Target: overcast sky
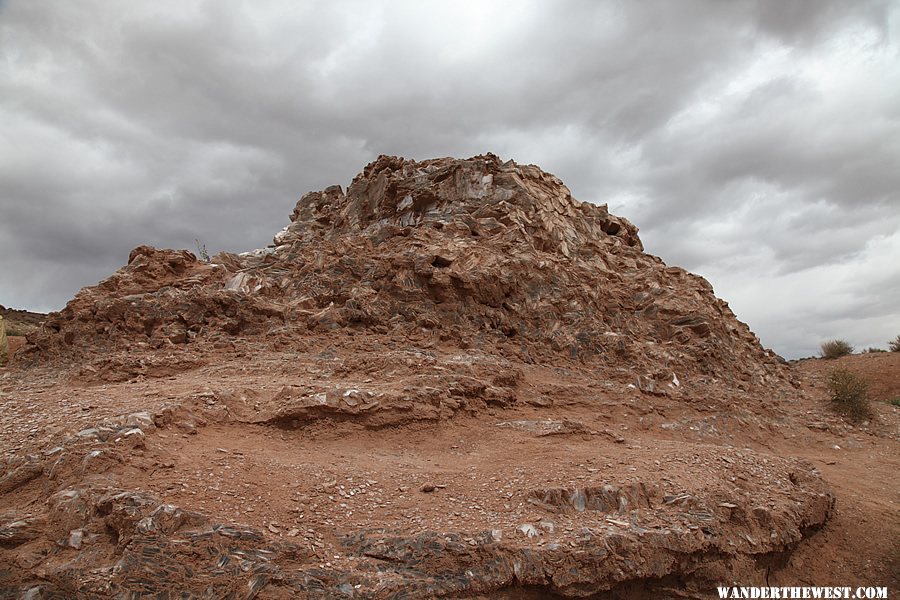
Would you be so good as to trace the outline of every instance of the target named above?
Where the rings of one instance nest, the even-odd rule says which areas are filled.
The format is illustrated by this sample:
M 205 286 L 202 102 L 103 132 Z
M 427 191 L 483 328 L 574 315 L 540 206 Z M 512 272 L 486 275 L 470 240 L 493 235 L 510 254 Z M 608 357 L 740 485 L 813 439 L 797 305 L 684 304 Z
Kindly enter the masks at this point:
M 536 164 L 562 178 L 578 199 L 602 203 L 639 226 L 647 251 L 704 276 L 767 346 L 789 358 L 813 354 L 824 339 L 841 336 L 858 347 L 881 346 L 900 333 L 900 8 L 897 2 L 844 0 L 566 2 L 412 1 L 309 2 L 243 1 L 0 0 L 0 305 L 43 311 L 61 309 L 80 287 L 95 283 L 125 263 L 130 249 L 139 244 L 194 249 L 197 237 L 213 252 L 263 248 L 286 222 L 296 200 L 306 191 L 349 182 L 376 155 L 467 157 L 489 151 L 518 162 Z

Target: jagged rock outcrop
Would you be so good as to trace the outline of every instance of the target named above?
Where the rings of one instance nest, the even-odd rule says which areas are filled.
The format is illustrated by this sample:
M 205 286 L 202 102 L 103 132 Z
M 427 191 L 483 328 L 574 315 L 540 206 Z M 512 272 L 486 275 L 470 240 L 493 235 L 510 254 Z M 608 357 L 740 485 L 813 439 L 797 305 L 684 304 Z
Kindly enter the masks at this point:
M 647 393 L 666 393 L 686 373 L 712 377 L 740 386 L 773 384 L 783 377 L 779 362 L 735 316 L 705 280 L 644 253 L 635 226 L 601 206 L 577 201 L 559 179 L 532 165 L 521 166 L 489 154 L 464 160 L 438 159 L 417 162 L 384 155 L 366 167 L 344 192 L 338 185 L 304 195 L 294 208 L 290 225 L 276 235 L 272 247 L 239 255 L 219 254 L 207 265 L 188 252 L 136 247 L 124 268 L 95 287 L 83 289 L 61 313 L 51 316 L 41 332 L 31 336 L 33 356 L 63 355 L 104 346 L 137 347 L 192 343 L 201 351 L 204 343 L 232 335 L 262 335 L 286 345 L 307 335 L 354 327 L 379 335 L 402 335 L 424 330 L 463 347 L 499 348 L 526 361 L 583 360 L 607 369 L 610 377 L 631 379 Z

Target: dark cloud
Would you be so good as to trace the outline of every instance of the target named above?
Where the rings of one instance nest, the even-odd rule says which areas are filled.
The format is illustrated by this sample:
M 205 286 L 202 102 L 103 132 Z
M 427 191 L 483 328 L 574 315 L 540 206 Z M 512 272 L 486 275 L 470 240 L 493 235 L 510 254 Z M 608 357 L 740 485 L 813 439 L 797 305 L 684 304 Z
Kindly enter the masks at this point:
M 141 243 L 193 249 L 198 237 L 212 250 L 242 251 L 267 244 L 304 191 L 348 181 L 365 163 L 382 153 L 422 158 L 493 151 L 521 162 L 533 162 L 559 175 L 580 199 L 605 202 L 640 226 L 649 251 L 707 276 L 768 345 L 788 355 L 808 352 L 824 337 L 843 335 L 870 346 L 897 329 L 898 267 L 883 256 L 900 248 L 900 88 L 897 39 L 898 9 L 889 2 L 799 0 L 773 1 L 483 3 L 479 2 L 271 2 L 173 1 L 137 4 L 100 0 L 66 3 L 18 0 L 0 3 L 0 125 L 7 146 L 0 148 L 0 303 L 36 309 L 58 309 L 79 287 L 95 282 L 122 264 L 130 248 Z

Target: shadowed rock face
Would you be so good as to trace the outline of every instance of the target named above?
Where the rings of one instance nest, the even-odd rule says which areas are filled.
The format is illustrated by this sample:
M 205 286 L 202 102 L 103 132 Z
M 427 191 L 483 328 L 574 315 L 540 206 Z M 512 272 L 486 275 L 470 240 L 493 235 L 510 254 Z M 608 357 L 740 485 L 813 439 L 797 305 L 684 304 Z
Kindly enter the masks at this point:
M 731 382 L 742 388 L 780 386 L 785 376 L 778 361 L 714 294 L 708 282 L 643 252 L 636 227 L 601 206 L 576 201 L 558 178 L 532 165 L 521 166 L 489 154 L 465 160 L 437 159 L 419 162 L 383 156 L 366 167 L 344 192 L 338 185 L 304 195 L 292 212 L 290 225 L 276 235 L 273 247 L 237 255 L 219 254 L 207 265 L 188 252 L 136 247 L 125 267 L 99 285 L 85 289 L 30 339 L 32 356 L 74 355 L 104 347 L 124 349 L 188 344 L 201 355 L 210 343 L 231 336 L 262 336 L 288 346 L 311 335 L 348 328 L 378 335 L 406 335 L 424 330 L 448 343 L 514 355 L 528 361 L 557 360 L 587 362 L 607 371 L 609 378 L 626 379 L 647 393 L 670 394 L 687 372 Z

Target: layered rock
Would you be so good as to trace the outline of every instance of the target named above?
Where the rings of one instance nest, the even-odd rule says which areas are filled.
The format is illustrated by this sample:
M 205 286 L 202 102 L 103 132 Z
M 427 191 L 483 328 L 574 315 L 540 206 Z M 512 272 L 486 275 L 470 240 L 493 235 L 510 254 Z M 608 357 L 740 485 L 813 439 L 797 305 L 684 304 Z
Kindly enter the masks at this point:
M 508 591 L 511 597 L 561 596 L 570 598 L 629 597 L 707 597 L 706 591 L 731 579 L 761 586 L 792 549 L 828 521 L 835 500 L 812 465 L 803 460 L 761 456 L 749 450 L 668 444 L 665 453 L 667 463 L 701 465 L 702 477 L 674 468 L 664 477 L 652 474 L 652 455 L 642 457 L 639 470 L 608 469 L 580 474 L 576 484 L 532 488 L 510 472 L 503 477 L 518 488 L 506 495 L 479 485 L 478 508 L 460 529 L 444 530 L 434 523 L 424 530 L 411 522 L 386 518 L 379 527 L 355 528 L 345 512 L 350 504 L 377 505 L 403 502 L 403 488 L 390 478 L 380 481 L 356 477 L 356 497 L 334 481 L 299 476 L 293 485 L 302 488 L 307 502 L 326 501 L 320 510 L 335 521 L 297 517 L 299 526 L 290 531 L 278 525 L 255 527 L 221 519 L 141 490 L 116 485 L 141 470 L 148 484 L 156 471 L 176 470 L 183 458 L 166 454 L 173 434 L 188 427 L 202 442 L 222 413 L 200 403 L 190 408 L 122 415 L 72 436 L 43 454 L 0 462 L 0 558 L 9 568 L 0 569 L 0 590 L 12 597 L 47 598 L 195 597 L 200 598 L 473 598 Z M 435 486 L 418 491 L 416 503 L 427 506 Z M 611 442 L 592 441 L 593 454 L 608 453 Z M 197 474 L 217 491 L 221 481 Z M 452 494 L 469 494 L 458 479 Z M 490 477 L 491 486 L 501 486 L 499 477 Z M 561 467 L 545 479 L 560 478 Z M 200 489 L 201 480 L 192 480 L 191 489 Z M 245 458 L 235 453 L 235 466 Z

